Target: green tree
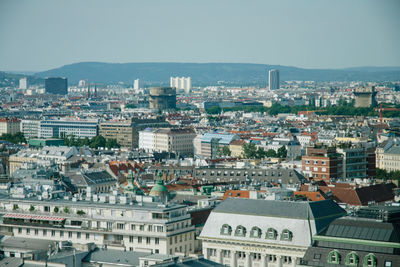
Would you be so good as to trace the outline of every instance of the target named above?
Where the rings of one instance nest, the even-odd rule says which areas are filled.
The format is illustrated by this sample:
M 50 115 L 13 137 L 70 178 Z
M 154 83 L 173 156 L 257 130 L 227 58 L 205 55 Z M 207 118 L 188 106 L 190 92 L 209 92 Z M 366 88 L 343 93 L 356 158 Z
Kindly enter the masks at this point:
M 226 156 L 230 156 L 231 155 L 231 151 L 228 146 L 224 146 L 220 148 L 220 155 Z
M 256 152 L 256 157 L 257 159 L 261 159 L 265 157 L 266 155 L 266 151 L 261 147 L 259 147 Z
M 32 204 L 29 209 L 30 212 L 32 212 L 36 209 L 35 208 Z
M 64 207 L 63 212 L 67 214 L 70 212 L 70 211 L 68 207 Z
M 100 136 L 97 136 L 93 137 L 90 141 L 89 147 L 91 148 L 95 148 L 104 147 L 106 146 L 106 142 L 107 142 L 105 138 L 104 137 L 99 135 Z
M 109 149 L 114 148 L 120 148 L 120 143 L 119 145 L 116 139 L 107 139 L 105 146 L 106 147 Z
M 8 142 L 16 144 L 25 143 L 26 143 L 26 140 L 22 132 L 18 132 L 14 134 L 3 134 L 0 136 L 0 140 L 8 141 Z
M 266 151 L 266 156 L 269 157 L 276 157 L 277 155 L 276 151 L 274 149 L 270 149 Z
M 57 213 L 59 212 L 59 208 L 58 207 L 54 207 L 54 212 Z
M 278 157 L 281 158 L 286 158 L 287 156 L 287 151 L 285 146 L 283 146 L 279 148 L 277 154 Z
M 243 145 L 243 151 L 244 157 L 249 159 L 254 158 L 256 158 L 257 153 L 257 149 L 255 144 L 253 143 L 246 143 L 244 144 Z

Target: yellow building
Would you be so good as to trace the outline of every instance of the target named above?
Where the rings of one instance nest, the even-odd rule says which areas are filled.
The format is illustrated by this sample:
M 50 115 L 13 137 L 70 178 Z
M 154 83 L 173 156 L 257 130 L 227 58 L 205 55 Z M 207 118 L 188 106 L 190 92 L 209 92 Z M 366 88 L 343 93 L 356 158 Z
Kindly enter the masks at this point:
M 233 140 L 229 145 L 229 146 L 231 152 L 231 156 L 234 157 L 243 157 L 243 144 L 245 144 L 245 141 L 243 140 Z

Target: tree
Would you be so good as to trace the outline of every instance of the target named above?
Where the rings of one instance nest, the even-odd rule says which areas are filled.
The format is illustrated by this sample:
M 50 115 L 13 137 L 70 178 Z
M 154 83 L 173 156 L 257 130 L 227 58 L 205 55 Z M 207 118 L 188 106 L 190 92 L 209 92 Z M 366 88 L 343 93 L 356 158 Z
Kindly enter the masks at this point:
M 255 144 L 253 143 L 246 143 L 244 144 L 243 145 L 243 153 L 245 158 L 254 158 L 256 157 L 257 149 Z
M 261 159 L 265 157 L 266 155 L 266 153 L 262 147 L 259 147 L 256 152 L 256 157 L 257 159 Z
M 78 210 L 77 212 L 78 213 L 76 214 L 81 216 L 87 214 L 82 210 Z
M 120 146 L 117 141 L 116 139 L 107 139 L 105 146 L 106 147 L 109 149 L 114 148 L 120 148 Z
M 63 212 L 68 214 L 70 211 L 68 207 L 64 207 L 63 211 L 65 211 Z
M 220 155 L 226 156 L 230 156 L 231 155 L 231 151 L 228 146 L 224 146 L 220 148 Z
M 11 134 L 7 134 L 5 133 L 0 136 L 0 140 L 8 141 L 8 142 L 16 144 L 22 143 L 26 143 L 26 140 L 22 132 L 17 132 L 17 133 L 13 135 Z
M 89 147 L 91 148 L 95 148 L 104 147 L 106 146 L 106 142 L 107 142 L 105 138 L 104 137 L 99 135 L 100 136 L 97 136 L 93 137 L 90 141 Z
M 32 212 L 36 209 L 35 208 L 32 204 L 29 209 L 30 212 Z
M 276 157 L 277 155 L 276 151 L 273 149 L 268 149 L 270 150 L 266 151 L 266 156 L 269 157 Z
M 58 207 L 54 207 L 54 212 L 57 213 L 59 212 L 59 208 Z
M 287 156 L 287 151 L 285 146 L 283 146 L 279 148 L 277 154 L 278 157 L 281 158 L 286 158 Z

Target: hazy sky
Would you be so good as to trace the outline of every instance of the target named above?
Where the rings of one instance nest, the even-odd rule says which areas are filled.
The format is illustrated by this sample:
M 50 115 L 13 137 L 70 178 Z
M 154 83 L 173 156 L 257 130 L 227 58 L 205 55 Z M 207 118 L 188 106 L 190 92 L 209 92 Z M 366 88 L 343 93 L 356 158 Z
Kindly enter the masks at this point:
M 121 62 L 235 62 L 258 63 L 286 65 L 311 68 L 337 68 L 359 66 L 400 66 L 400 0 L 278 0 L 274 1 L 260 0 L 109 0 L 0 0 L 0 70 L 12 70 L 39 71 L 83 61 Z

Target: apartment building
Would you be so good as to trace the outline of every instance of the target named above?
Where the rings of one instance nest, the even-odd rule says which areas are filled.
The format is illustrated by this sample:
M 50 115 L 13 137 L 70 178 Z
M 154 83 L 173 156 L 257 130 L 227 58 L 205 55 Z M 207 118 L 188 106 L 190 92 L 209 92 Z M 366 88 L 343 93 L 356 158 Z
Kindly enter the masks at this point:
M 116 139 L 117 143 L 122 147 L 132 149 L 134 144 L 133 138 L 134 132 L 134 131 L 131 120 L 125 120 L 121 121 L 109 121 L 101 122 L 99 126 L 99 135 L 100 135 L 107 139 Z
M 332 179 L 338 179 L 341 175 L 341 164 L 342 160 L 340 155 L 337 153 L 335 148 L 322 148 L 306 147 L 306 154 L 302 158 L 302 170 L 305 176 L 311 179 L 316 180 L 324 180 L 329 182 Z
M 40 123 L 40 138 L 64 137 L 65 136 L 73 136 L 76 138 L 90 138 L 94 137 L 98 135 L 98 119 L 87 119 L 71 118 L 66 119 L 58 119 L 42 120 Z
M 5 134 L 15 134 L 18 132 L 20 132 L 20 120 L 15 118 L 1 118 L 0 121 L 0 135 Z
M 114 194 L 86 195 L 86 198 L 80 196 L 72 198 L 59 196 L 52 194 L 46 198 L 41 196 L 31 196 L 25 193 L 23 198 L 18 199 L 3 195 L 0 199 L 0 230 L 3 235 L 10 235 L 17 237 L 44 240 L 62 241 L 67 240 L 79 244 L 94 243 L 100 247 L 104 246 L 135 251 L 151 252 L 157 254 L 193 253 L 194 249 L 195 228 L 191 223 L 191 218 L 185 205 L 169 204 L 154 202 L 152 197 L 137 196 L 135 200 L 127 196 Z
M 147 129 L 139 132 L 139 147 L 148 151 L 153 151 L 162 152 L 164 151 L 169 152 L 178 153 L 182 155 L 189 155 L 193 154 L 193 141 L 196 135 L 193 129 L 185 128 L 161 128 L 159 129 Z
M 380 144 L 376 149 L 376 168 L 385 169 L 383 170 L 392 171 L 400 170 L 400 139 L 390 139 Z
M 283 267 L 296 266 L 300 263 L 308 248 L 313 243 L 312 237 L 321 232 L 333 220 L 346 214 L 345 210 L 339 207 L 334 201 L 330 200 L 311 202 L 295 202 L 283 201 L 228 198 L 216 207 L 209 216 L 199 238 L 202 242 L 204 257 L 209 260 L 233 267 L 240 266 L 251 267 Z
M 27 120 L 23 119 L 25 120 L 21 120 L 20 127 L 20 132 L 22 132 L 23 133 L 25 138 L 28 139 L 34 138 L 38 138 L 40 134 L 40 120 Z

